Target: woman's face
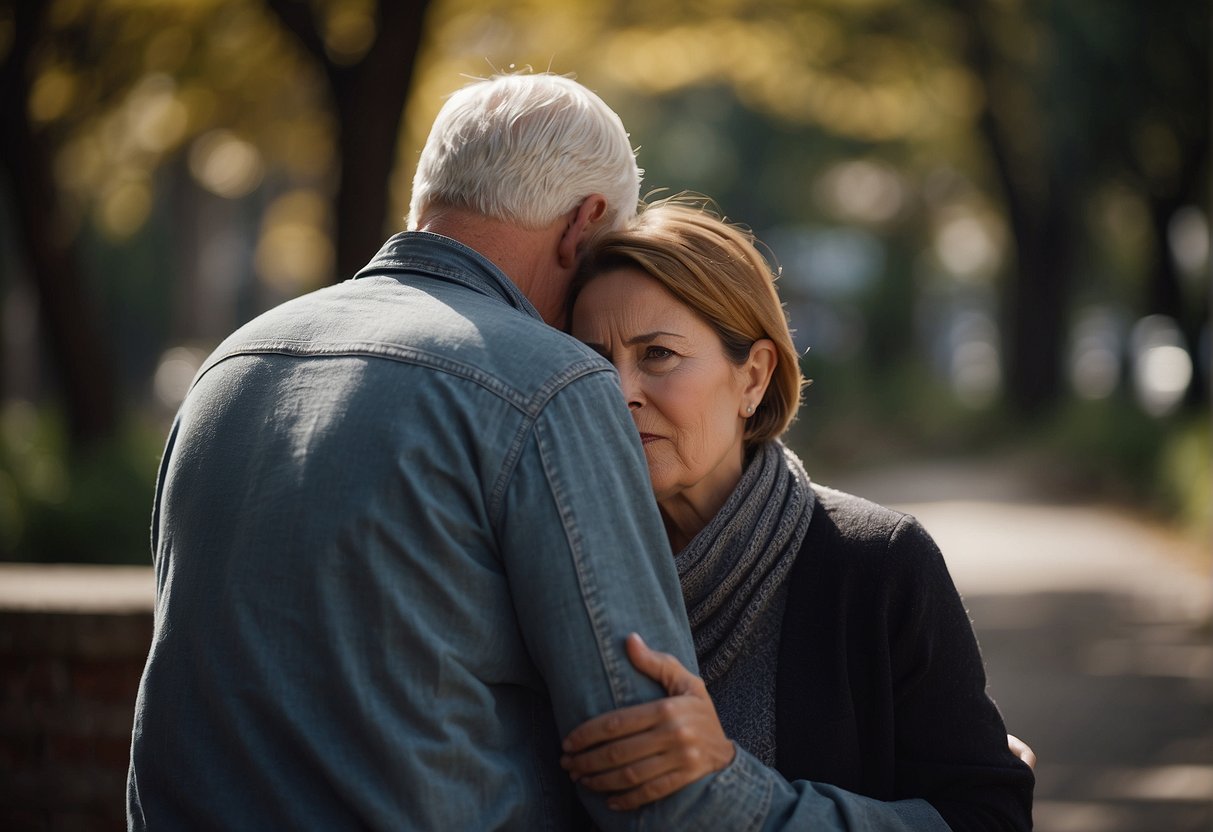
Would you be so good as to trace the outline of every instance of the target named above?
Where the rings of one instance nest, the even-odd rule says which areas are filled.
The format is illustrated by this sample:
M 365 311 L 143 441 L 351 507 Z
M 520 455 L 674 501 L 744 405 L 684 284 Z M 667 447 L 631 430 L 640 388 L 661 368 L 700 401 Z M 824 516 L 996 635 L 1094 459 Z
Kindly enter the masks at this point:
M 748 381 L 753 374 L 727 359 L 720 337 L 700 317 L 639 268 L 624 268 L 599 274 L 588 283 L 575 302 L 570 332 L 604 356 L 617 368 L 626 400 L 642 441 L 656 498 L 661 502 L 680 495 L 697 503 L 696 495 L 720 504 L 740 479 L 743 462 L 743 441 L 747 405 L 757 406 L 767 383 L 764 378 L 759 391 Z

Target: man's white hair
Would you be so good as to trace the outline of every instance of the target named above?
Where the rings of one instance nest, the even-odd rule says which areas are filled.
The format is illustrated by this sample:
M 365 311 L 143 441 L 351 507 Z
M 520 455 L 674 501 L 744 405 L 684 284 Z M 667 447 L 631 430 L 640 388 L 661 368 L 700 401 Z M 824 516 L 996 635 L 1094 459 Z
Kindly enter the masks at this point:
M 459 207 L 530 229 L 542 228 L 580 204 L 589 194 L 600 193 L 607 198 L 609 227 L 618 228 L 636 215 L 641 174 L 621 119 L 596 94 L 569 78 L 547 73 L 496 76 L 474 82 L 453 93 L 437 116 L 419 160 L 413 184 L 408 229 L 416 230 L 422 213 L 434 206 Z

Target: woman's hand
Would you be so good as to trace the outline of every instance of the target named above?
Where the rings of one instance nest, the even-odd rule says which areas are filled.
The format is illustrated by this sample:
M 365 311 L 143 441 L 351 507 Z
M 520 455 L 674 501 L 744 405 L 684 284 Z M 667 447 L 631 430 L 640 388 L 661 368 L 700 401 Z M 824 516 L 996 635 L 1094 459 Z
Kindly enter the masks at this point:
M 1018 758 L 1032 769 L 1034 769 L 1037 761 L 1036 755 L 1028 745 L 1016 736 L 1008 734 L 1007 737 L 1009 750 Z
M 573 780 L 596 792 L 615 792 L 606 805 L 618 810 L 632 809 L 665 797 L 691 782 L 731 764 L 736 752 L 732 742 L 725 736 L 703 680 L 686 670 L 674 656 L 651 650 L 635 632 L 627 638 L 626 650 L 636 669 L 663 685 L 668 698 L 599 715 L 574 729 L 564 741 L 561 763 Z

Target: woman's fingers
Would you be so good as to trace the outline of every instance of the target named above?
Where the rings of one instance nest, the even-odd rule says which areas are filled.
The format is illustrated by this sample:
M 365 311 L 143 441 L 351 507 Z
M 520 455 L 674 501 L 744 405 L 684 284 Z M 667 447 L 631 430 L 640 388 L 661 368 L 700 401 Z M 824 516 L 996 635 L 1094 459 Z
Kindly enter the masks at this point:
M 652 757 L 662 752 L 670 743 L 660 730 L 647 730 L 634 735 L 595 746 L 583 752 L 563 755 L 560 762 L 563 768 L 576 780 L 605 773 Z M 629 786 L 637 784 L 633 782 L 623 784 Z
M 1036 755 L 1028 745 L 1016 736 L 1007 734 L 1008 746 L 1012 753 L 1031 768 L 1034 769 L 1037 761 Z
M 565 739 L 562 748 L 567 753 L 576 753 L 597 744 L 606 742 L 646 730 L 679 713 L 675 710 L 671 715 L 665 700 L 657 701 L 612 711 L 587 720 L 572 731 Z M 630 659 L 638 670 L 661 684 L 669 696 L 687 695 L 706 701 L 710 701 L 701 679 L 686 669 L 674 656 L 650 649 L 638 634 L 632 632 L 626 640 L 626 650 Z
M 652 702 L 608 712 L 586 721 L 571 731 L 562 744 L 562 748 L 566 753 L 575 754 L 598 744 L 611 741 L 647 730 L 658 724 L 663 717 L 662 700 Z
M 653 779 L 636 788 L 611 797 L 607 802 L 609 808 L 620 811 L 634 809 L 672 794 L 696 779 L 699 775 L 692 776 L 681 770 L 676 770 Z
M 603 715 L 579 726 L 565 741 L 561 765 L 573 775 L 580 776 L 617 767 L 671 748 L 693 753 L 697 741 L 720 733 L 713 711 L 709 712 L 708 704 L 691 697 L 668 698 Z
M 631 760 L 627 764 L 593 773 L 575 780 L 580 784 L 593 791 L 602 792 L 621 792 L 638 788 L 654 779 L 670 773 L 678 767 L 678 761 L 668 754 L 658 753 Z
M 660 753 L 612 770 L 579 779 L 579 783 L 592 791 L 615 793 L 606 801 L 609 807 L 616 810 L 634 809 L 667 796 L 712 770 L 701 766 L 689 766 L 685 756 L 676 751 L 668 753 Z
M 594 791 L 612 793 L 607 805 L 620 810 L 635 808 L 668 795 L 708 773 L 722 769 L 732 761 L 736 749 L 723 732 L 704 683 L 671 655 L 650 649 L 635 632 L 627 638 L 626 651 L 638 670 L 664 686 L 667 698 L 599 715 L 577 727 L 564 740 L 561 764 L 574 780 Z
M 706 691 L 701 680 L 682 665 L 673 655 L 653 650 L 647 646 L 639 634 L 633 633 L 627 637 L 625 648 L 634 666 L 642 673 L 659 682 L 670 696 L 686 694 L 697 695 L 701 692 L 706 696 Z

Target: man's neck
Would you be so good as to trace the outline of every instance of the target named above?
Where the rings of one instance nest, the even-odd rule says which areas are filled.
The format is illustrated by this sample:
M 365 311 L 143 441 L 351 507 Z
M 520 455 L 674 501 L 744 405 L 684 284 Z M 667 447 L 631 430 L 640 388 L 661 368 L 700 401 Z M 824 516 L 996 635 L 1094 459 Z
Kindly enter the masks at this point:
M 434 208 L 422 217 L 417 230 L 435 233 L 451 238 L 475 250 L 499 268 L 519 289 L 536 308 L 546 322 L 553 326 L 564 326 L 565 304 L 571 273 L 558 265 L 555 249 L 563 226 L 560 220 L 542 229 L 528 229 L 462 209 L 450 208 Z

